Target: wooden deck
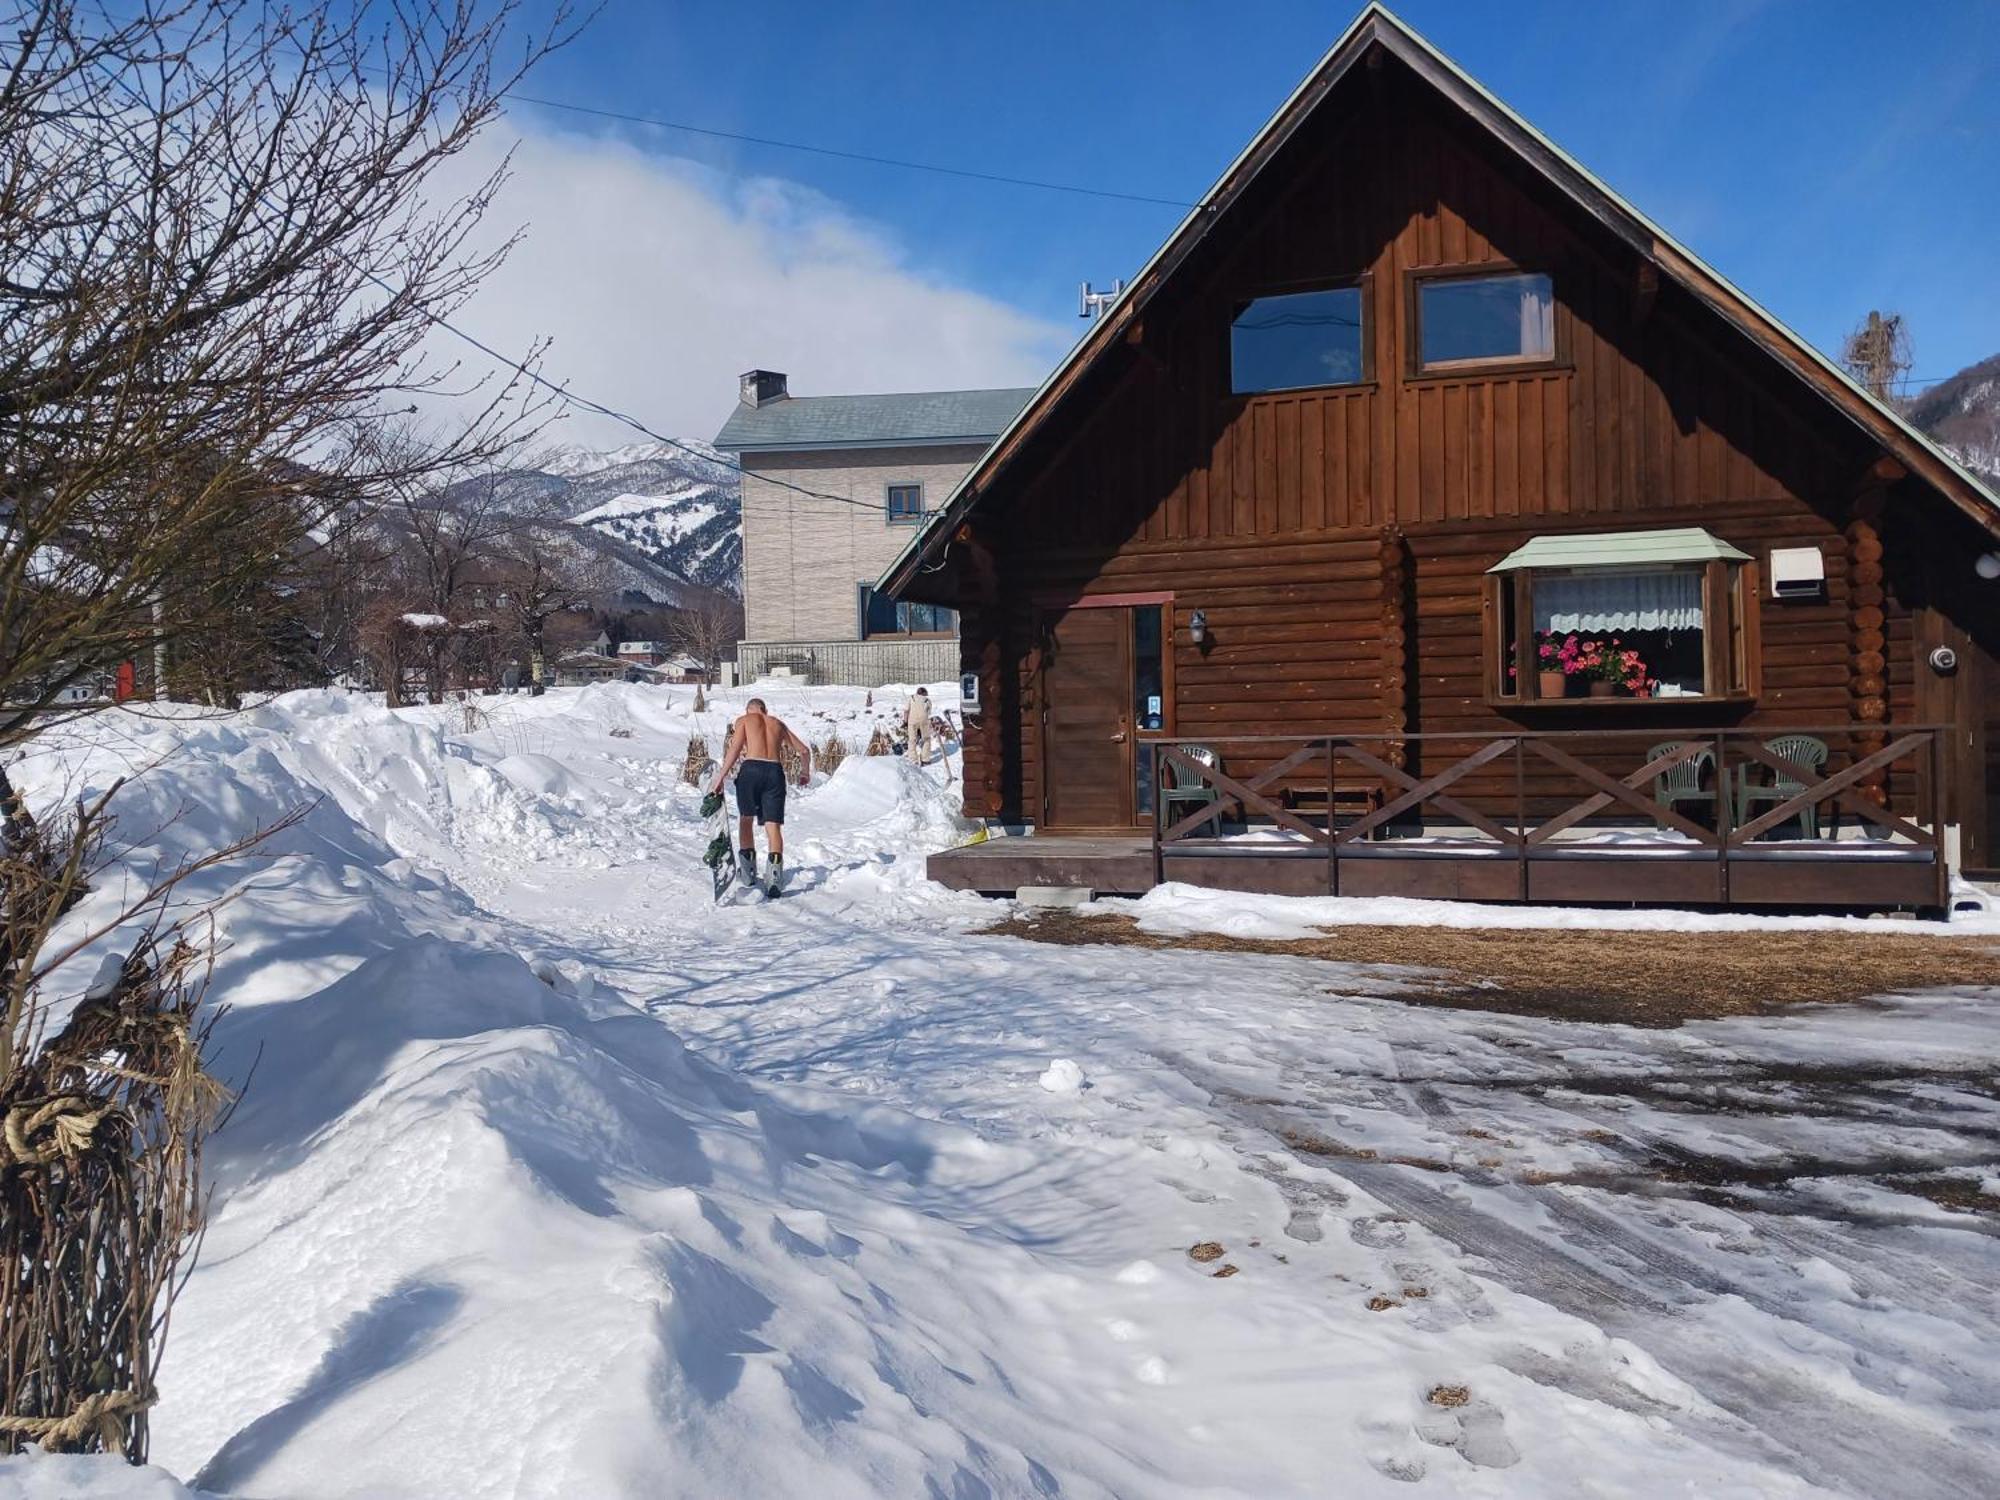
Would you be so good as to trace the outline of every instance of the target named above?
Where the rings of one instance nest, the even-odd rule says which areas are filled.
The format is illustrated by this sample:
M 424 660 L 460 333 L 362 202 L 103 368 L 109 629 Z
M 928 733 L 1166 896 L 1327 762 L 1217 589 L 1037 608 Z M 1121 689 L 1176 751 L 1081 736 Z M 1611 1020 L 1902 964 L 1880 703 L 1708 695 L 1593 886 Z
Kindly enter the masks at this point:
M 1590 739 L 1563 733 L 1516 733 L 1467 748 L 1465 736 L 1237 737 L 1220 742 L 1234 749 L 1255 742 L 1266 754 L 1262 771 L 1241 780 L 1167 745 L 1155 751 L 1155 807 L 1161 806 L 1170 774 L 1182 788 L 1198 782 L 1217 798 L 1170 820 L 1157 814 L 1150 835 L 1005 837 L 931 856 L 929 876 L 953 888 L 1003 895 L 1025 887 L 1084 887 L 1106 894 L 1137 895 L 1164 881 L 1271 894 L 1417 897 L 1507 903 L 1943 910 L 1950 885 L 1932 806 L 1908 807 L 1915 821 L 1868 794 L 1870 776 L 1899 766 L 1924 769 L 1917 800 L 1929 804 L 1938 784 L 1937 729 L 1921 726 L 1888 735 L 1867 728 L 1832 773 L 1787 759 L 1741 730 L 1698 731 L 1671 743 L 1615 753 L 1610 771 L 1579 757 Z M 1706 813 L 1704 822 L 1655 799 L 1655 781 L 1700 756 L 1717 779 L 1676 806 Z M 1399 747 L 1428 741 L 1452 751 L 1428 777 L 1405 770 L 1390 754 L 1389 738 Z M 1729 796 L 1714 790 L 1775 773 L 1786 786 L 1733 813 Z M 1358 784 L 1344 766 L 1373 778 L 1368 811 L 1340 820 L 1341 792 Z M 1529 767 L 1550 765 L 1571 787 L 1553 801 L 1529 792 Z M 1303 775 L 1321 787 L 1323 813 L 1303 813 L 1283 792 Z M 1479 796 L 1473 772 L 1506 767 L 1503 782 Z M 1856 735 L 1851 726 L 1827 726 L 1827 736 Z M 1803 836 L 1783 836 L 1795 819 Z
M 1072 886 L 1112 895 L 1140 895 L 1163 879 L 1214 888 L 1291 895 L 1398 896 L 1502 903 L 1671 905 L 1764 908 L 1936 909 L 1944 901 L 1944 873 L 1931 849 L 1853 841 L 1796 841 L 1733 854 L 1725 864 L 1710 852 L 1669 845 L 1582 846 L 1535 850 L 1525 858 L 1488 846 L 1447 847 L 1442 841 L 1388 840 L 1341 851 L 1337 866 L 1317 847 L 1244 840 L 1163 849 L 1157 874 L 1152 841 L 1137 835 L 1129 838 L 1041 836 L 1000 838 L 930 856 L 928 876 L 951 888 L 1005 896 L 1025 887 Z

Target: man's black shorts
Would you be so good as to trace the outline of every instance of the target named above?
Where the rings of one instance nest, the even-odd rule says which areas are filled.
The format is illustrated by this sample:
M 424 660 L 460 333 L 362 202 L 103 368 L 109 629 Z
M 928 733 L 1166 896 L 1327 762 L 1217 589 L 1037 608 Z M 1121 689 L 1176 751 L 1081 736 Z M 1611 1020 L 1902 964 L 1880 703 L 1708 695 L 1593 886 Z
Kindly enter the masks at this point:
M 745 760 L 740 765 L 735 780 L 735 795 L 739 817 L 755 816 L 760 824 L 783 825 L 787 786 L 782 766 L 775 762 L 760 760 Z

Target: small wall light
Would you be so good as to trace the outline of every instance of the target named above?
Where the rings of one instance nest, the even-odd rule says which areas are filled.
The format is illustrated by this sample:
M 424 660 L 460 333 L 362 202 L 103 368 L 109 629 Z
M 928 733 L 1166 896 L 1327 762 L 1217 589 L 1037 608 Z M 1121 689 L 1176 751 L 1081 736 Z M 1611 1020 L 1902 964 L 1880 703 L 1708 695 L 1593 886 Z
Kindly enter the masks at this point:
M 1986 580 L 2000 579 L 2000 552 L 1988 552 L 1978 557 L 1975 563 L 1975 571 L 1980 578 Z
M 1208 638 L 1208 624 L 1205 611 L 1197 609 L 1191 615 L 1189 621 L 1190 638 L 1196 646 L 1206 645 Z

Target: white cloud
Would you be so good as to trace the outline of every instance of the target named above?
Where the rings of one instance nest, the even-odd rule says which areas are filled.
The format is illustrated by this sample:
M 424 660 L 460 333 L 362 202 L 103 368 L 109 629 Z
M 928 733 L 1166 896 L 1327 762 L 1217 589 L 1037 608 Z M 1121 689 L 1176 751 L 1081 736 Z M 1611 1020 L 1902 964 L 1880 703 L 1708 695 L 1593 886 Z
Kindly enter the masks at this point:
M 732 408 L 738 372 L 755 366 L 787 371 L 796 395 L 1037 384 L 1067 345 L 1074 332 L 918 270 L 892 236 L 815 191 L 776 178 L 728 179 L 680 158 L 649 153 L 627 142 L 536 129 L 532 121 L 514 146 L 511 175 L 486 215 L 486 230 L 496 237 L 525 225 L 526 237 L 453 321 L 511 355 L 541 336 L 553 338 L 543 373 L 673 436 L 710 437 Z M 491 169 L 523 122 L 511 118 L 432 185 L 441 192 L 468 192 Z M 575 412 L 548 433 L 555 440 L 603 446 L 634 440 L 634 433 L 606 419 Z M 483 357 L 441 333 L 431 353 L 476 369 Z

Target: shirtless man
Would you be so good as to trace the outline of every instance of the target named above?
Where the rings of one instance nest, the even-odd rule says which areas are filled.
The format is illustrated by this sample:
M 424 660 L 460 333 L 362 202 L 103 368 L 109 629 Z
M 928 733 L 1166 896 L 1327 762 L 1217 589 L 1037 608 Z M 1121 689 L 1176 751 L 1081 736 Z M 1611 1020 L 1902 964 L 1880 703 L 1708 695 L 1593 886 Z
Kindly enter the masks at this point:
M 753 820 L 765 826 L 768 852 L 768 885 L 774 892 L 782 882 L 783 827 L 787 788 L 780 758 L 781 747 L 789 741 L 803 764 L 798 785 L 807 786 L 812 762 L 811 748 L 780 720 L 769 714 L 763 701 L 754 697 L 732 726 L 724 756 L 710 791 L 719 792 L 730 771 L 742 762 L 734 785 L 739 816 L 738 860 L 740 876 L 746 884 L 756 884 Z

